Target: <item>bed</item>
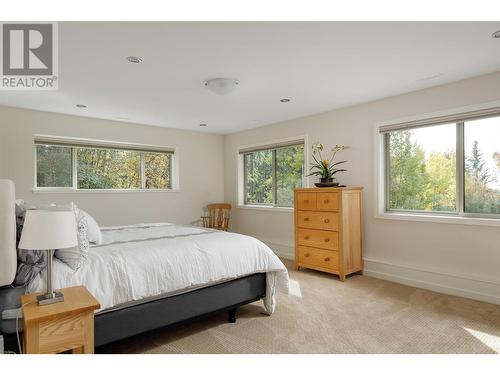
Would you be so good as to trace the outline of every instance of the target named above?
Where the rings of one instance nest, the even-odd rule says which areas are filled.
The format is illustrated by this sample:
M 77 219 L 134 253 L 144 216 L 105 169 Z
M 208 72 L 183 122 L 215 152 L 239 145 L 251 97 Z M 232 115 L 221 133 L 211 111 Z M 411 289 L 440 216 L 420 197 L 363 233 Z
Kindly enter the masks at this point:
M 90 247 L 87 263 L 75 271 L 55 258 L 53 272 L 53 284 L 56 289 L 76 285 L 84 285 L 102 304 L 95 316 L 95 345 L 98 346 L 158 328 L 171 325 L 220 311 L 227 311 L 229 322 L 236 322 L 236 308 L 262 299 L 266 314 L 272 314 L 276 307 L 276 292 L 288 292 L 288 275 L 285 266 L 265 244 L 252 237 L 197 227 L 181 226 L 170 223 L 153 223 L 102 228 L 103 243 Z M 2 211 L 0 218 L 0 285 L 5 292 L 15 275 L 16 270 L 14 187 L 12 181 L 0 180 L 0 207 Z M 43 291 L 45 286 L 45 271 L 26 286 L 26 292 Z M 12 326 L 13 311 L 3 311 L 2 330 L 9 331 L 4 327 Z

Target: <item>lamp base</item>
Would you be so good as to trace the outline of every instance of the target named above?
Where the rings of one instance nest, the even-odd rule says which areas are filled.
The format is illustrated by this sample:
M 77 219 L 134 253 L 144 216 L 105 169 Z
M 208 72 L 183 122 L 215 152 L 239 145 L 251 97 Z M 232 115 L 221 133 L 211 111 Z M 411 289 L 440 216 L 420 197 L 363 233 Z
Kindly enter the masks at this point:
M 49 293 L 37 296 L 38 305 L 47 305 L 64 301 L 64 297 L 62 293 L 56 291 L 52 293 Z

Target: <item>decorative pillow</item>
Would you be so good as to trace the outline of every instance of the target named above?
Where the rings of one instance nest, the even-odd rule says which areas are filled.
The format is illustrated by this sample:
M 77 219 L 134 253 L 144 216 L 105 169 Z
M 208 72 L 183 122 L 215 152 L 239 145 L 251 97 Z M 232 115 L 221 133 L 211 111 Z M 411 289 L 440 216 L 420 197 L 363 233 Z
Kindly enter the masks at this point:
M 78 241 L 78 246 L 70 248 L 56 250 L 54 254 L 55 256 L 74 270 L 76 270 L 80 268 L 88 258 L 89 243 L 88 234 L 88 225 L 85 216 L 73 202 L 70 205 L 72 211 L 74 212 L 77 225 Z M 55 206 L 59 208 L 65 206 Z
M 29 208 L 33 208 L 34 206 L 25 205 L 23 201 L 17 202 L 16 200 L 16 214 L 17 230 L 16 245 L 18 257 L 18 263 L 16 275 L 13 285 L 17 287 L 26 285 L 28 283 L 38 275 L 46 266 L 45 251 L 37 250 L 27 250 L 19 249 L 18 247 L 24 222 L 26 210 Z
M 18 265 L 15 278 L 13 284 L 17 287 L 26 285 L 32 280 L 41 272 L 45 269 L 46 265 L 46 252 L 39 250 L 26 250 L 18 249 Z
M 90 214 L 83 210 L 79 211 L 85 216 L 88 226 L 88 239 L 90 243 L 93 243 L 99 245 L 102 243 L 102 233 L 99 226 L 95 220 Z

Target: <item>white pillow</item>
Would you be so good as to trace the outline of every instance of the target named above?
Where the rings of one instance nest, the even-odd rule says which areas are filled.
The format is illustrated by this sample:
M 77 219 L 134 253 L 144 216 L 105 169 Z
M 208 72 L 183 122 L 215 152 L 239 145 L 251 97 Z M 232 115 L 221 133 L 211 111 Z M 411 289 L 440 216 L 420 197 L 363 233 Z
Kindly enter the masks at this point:
M 88 225 L 88 236 L 89 242 L 93 243 L 97 245 L 98 245 L 102 243 L 102 233 L 99 227 L 99 226 L 95 220 L 90 214 L 83 210 L 80 210 L 85 217 Z

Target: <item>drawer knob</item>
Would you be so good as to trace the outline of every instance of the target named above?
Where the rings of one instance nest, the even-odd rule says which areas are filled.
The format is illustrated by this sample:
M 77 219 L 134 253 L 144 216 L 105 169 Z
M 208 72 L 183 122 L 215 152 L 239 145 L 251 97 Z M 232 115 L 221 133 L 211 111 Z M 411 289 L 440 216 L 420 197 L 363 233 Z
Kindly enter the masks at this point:
M 329 219 L 325 219 L 324 222 L 324 223 L 328 223 L 331 221 Z
M 325 238 L 324 240 L 325 242 L 329 242 L 331 240 L 329 238 Z
M 329 262 L 331 260 L 330 257 L 326 257 L 328 258 L 325 258 L 325 262 Z
M 309 218 L 307 217 L 303 219 L 305 220 L 303 221 L 309 221 Z
M 306 252 L 305 257 L 309 257 L 310 255 L 311 254 L 307 253 Z
M 307 240 L 310 238 L 307 234 L 305 237 L 304 235 L 304 239 Z
M 309 203 L 309 199 L 308 201 L 307 199 L 303 201 L 305 204 Z
M 328 204 L 329 202 L 329 200 L 327 199 L 323 201 L 325 202 L 323 203 Z

